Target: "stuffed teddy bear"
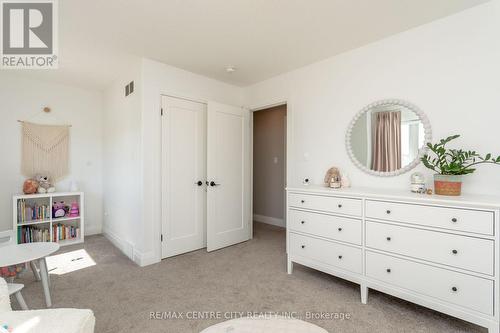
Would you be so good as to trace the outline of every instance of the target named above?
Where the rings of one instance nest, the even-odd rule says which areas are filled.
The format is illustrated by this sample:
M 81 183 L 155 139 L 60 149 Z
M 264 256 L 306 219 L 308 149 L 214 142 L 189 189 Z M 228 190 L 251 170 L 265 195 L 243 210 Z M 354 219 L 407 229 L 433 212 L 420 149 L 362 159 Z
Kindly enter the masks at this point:
M 38 182 L 34 179 L 26 179 L 23 185 L 23 193 L 27 195 L 37 193 L 39 186 Z
M 38 183 L 39 183 L 38 192 L 39 193 L 43 194 L 46 193 L 50 193 L 55 192 L 55 188 L 52 184 L 48 176 L 39 174 L 35 178 Z

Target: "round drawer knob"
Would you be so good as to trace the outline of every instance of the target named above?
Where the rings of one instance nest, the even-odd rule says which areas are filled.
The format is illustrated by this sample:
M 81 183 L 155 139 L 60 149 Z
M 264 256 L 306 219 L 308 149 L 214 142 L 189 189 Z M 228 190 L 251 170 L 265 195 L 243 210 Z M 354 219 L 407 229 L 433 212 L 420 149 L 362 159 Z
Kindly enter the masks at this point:
M 391 241 L 391 237 L 386 237 L 387 242 L 388 241 Z
M 458 290 L 458 288 L 454 286 L 454 287 L 451 288 L 453 292 L 457 292 Z
M 389 214 L 392 212 L 390 210 L 386 210 L 386 213 Z
M 457 250 L 453 249 L 452 252 L 453 254 L 457 254 L 459 252 Z
M 387 268 L 386 271 L 387 273 L 391 273 L 391 269 L 389 268 Z
M 339 226 L 338 231 L 341 232 L 342 230 L 341 226 L 340 228 Z
M 301 203 L 305 203 L 305 200 L 301 200 Z
M 342 208 L 342 204 L 338 204 L 338 208 Z
M 305 247 L 305 245 L 301 245 L 301 248 L 304 249 Z
M 342 259 L 342 255 L 339 255 L 338 258 L 341 259 Z
M 305 221 L 301 221 L 301 224 L 305 224 Z
M 455 223 L 457 222 L 457 218 L 452 218 L 451 221 Z

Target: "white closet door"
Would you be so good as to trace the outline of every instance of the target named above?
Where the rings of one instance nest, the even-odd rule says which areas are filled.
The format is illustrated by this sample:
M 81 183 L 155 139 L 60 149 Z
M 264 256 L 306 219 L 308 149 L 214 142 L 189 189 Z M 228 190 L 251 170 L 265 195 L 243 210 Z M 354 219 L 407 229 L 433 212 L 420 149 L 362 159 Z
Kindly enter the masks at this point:
M 182 99 L 162 96 L 162 106 L 163 110 L 162 125 L 162 258 L 168 257 L 206 247 L 206 129 L 206 105 Z
M 209 102 L 208 107 L 207 173 L 209 184 L 207 191 L 207 250 L 212 251 L 244 241 L 249 240 L 250 214 L 250 187 L 249 142 L 249 111 L 242 108 Z

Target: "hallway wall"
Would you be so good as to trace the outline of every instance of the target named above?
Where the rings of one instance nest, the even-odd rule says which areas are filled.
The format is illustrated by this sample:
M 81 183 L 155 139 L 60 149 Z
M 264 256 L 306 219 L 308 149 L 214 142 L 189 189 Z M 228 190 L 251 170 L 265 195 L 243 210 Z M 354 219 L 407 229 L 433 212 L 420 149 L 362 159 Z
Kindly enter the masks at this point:
M 281 226 L 285 227 L 284 220 L 284 199 L 285 177 L 285 165 L 286 159 L 285 155 L 286 129 L 286 104 L 272 108 L 258 111 L 253 114 L 254 119 L 253 132 L 254 153 L 253 168 L 253 206 L 254 220 L 260 222 Z

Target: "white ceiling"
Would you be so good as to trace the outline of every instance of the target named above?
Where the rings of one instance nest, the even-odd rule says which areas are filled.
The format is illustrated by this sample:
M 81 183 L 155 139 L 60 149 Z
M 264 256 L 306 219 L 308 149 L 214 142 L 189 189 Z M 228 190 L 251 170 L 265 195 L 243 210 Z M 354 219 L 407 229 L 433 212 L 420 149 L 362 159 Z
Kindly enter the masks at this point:
M 25 74 L 88 87 L 103 88 L 112 81 L 123 67 L 127 65 L 130 56 L 146 57 L 233 84 L 245 86 L 363 45 L 482 3 L 489 0 L 140 0 L 59 0 L 60 36 L 60 70 L 40 71 Z M 234 65 L 238 70 L 231 74 L 225 72 L 226 65 Z

